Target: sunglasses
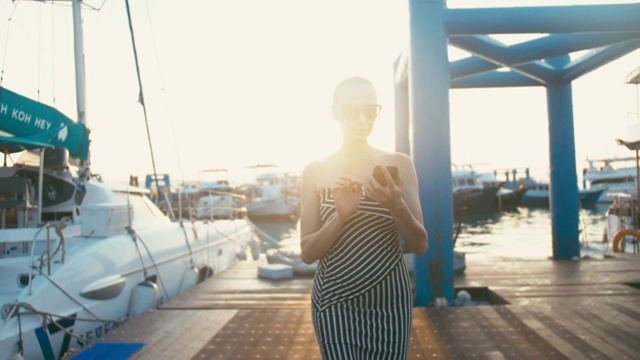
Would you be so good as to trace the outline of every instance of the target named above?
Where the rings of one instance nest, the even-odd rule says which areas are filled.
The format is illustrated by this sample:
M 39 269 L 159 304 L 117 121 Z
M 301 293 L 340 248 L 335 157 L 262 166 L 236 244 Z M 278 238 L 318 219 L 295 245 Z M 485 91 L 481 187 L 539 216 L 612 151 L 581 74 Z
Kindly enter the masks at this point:
M 381 105 L 373 104 L 362 105 L 346 104 L 337 104 L 333 106 L 340 107 L 343 118 L 348 121 L 355 121 L 360 118 L 360 114 L 364 114 L 367 121 L 374 121 L 380 113 L 381 109 Z

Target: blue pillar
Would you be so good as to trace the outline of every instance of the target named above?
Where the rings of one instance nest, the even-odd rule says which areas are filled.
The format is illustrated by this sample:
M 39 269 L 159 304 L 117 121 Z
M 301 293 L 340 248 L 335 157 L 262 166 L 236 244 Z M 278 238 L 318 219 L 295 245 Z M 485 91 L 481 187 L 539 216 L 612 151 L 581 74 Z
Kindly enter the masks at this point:
M 451 304 L 454 293 L 453 248 L 453 205 L 451 165 L 449 113 L 449 75 L 447 45 L 447 34 L 443 24 L 444 0 L 410 0 L 410 27 L 411 47 L 409 65 L 410 70 L 409 74 L 411 149 L 419 180 L 420 199 L 423 209 L 425 226 L 429 234 L 429 249 L 427 254 L 415 258 L 416 306 L 431 306 L 435 297 L 445 297 Z
M 580 257 L 579 229 L 578 188 L 577 180 L 575 154 L 575 146 L 572 101 L 572 86 L 570 82 L 566 83 L 548 84 L 547 89 L 547 96 L 549 127 L 550 183 L 550 207 L 552 219 L 552 229 L 553 259 L 558 260 L 566 260 Z M 560 68 L 571 61 L 567 55 L 562 57 L 548 60 L 550 64 Z
M 405 82 L 401 82 L 400 84 L 396 83 L 394 88 L 395 104 L 395 151 L 411 155 L 411 149 L 409 135 L 409 100 L 408 89 Z

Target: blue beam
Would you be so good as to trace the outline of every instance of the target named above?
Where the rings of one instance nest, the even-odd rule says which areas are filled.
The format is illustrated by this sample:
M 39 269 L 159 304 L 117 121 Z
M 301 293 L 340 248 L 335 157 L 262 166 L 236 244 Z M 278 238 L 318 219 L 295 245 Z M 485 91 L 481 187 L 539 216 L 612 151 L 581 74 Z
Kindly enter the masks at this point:
M 508 67 L 517 72 L 525 76 L 544 84 L 550 81 L 552 77 L 551 68 L 544 63 L 540 62 L 531 62 L 515 66 L 511 65 L 512 60 L 508 51 L 508 47 L 487 36 L 467 36 L 454 38 L 449 41 L 458 47 L 498 65 L 501 67 Z
M 468 36 L 451 38 L 450 43 L 492 63 L 499 67 L 507 67 L 532 79 L 547 84 L 558 82 L 559 75 L 557 71 L 544 63 L 536 60 L 562 55 L 572 52 L 592 48 L 604 44 L 608 45 L 620 41 L 616 48 L 628 49 L 629 38 L 635 43 L 640 36 L 640 32 L 633 33 L 597 34 L 583 34 L 552 36 L 542 39 L 511 46 L 507 46 L 487 36 Z
M 482 73 L 491 71 L 500 68 L 500 65 L 493 63 L 481 58 L 474 56 L 469 57 L 465 58 L 451 62 L 449 66 L 450 76 L 451 80 L 454 80 L 468 76 Z
M 617 59 L 640 48 L 640 40 L 634 40 L 595 49 L 564 67 L 560 75 L 559 81 L 563 83 L 568 83 L 593 70 Z
M 596 32 L 611 31 L 615 32 L 628 31 L 640 31 L 640 3 L 634 4 L 597 5 L 538 7 L 490 8 L 464 9 L 447 9 L 444 13 L 445 26 L 450 36 L 463 35 L 491 34 L 556 33 Z
M 429 234 L 429 251 L 424 255 L 416 257 L 414 269 L 416 294 L 415 306 L 430 306 L 436 297 L 445 297 L 450 304 L 453 300 L 454 286 L 453 257 L 453 206 L 450 139 L 449 108 L 449 75 L 448 68 L 447 35 L 443 25 L 442 14 L 445 8 L 445 0 L 410 0 L 410 31 L 411 41 L 409 82 L 411 130 L 411 149 L 419 180 L 420 199 L 423 209 L 425 226 Z
M 539 86 L 543 85 L 538 82 L 522 75 L 511 71 L 493 71 L 493 72 L 475 75 L 463 78 L 452 80 L 450 84 L 450 88 L 481 88 L 485 87 L 489 88 L 504 87 L 516 87 Z

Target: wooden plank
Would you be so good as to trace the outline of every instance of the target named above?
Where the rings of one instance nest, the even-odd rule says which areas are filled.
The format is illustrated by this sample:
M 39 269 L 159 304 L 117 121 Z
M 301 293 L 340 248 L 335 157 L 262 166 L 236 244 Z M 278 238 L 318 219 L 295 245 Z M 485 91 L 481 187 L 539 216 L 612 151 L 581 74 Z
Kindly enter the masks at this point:
M 428 318 L 426 308 L 415 308 L 413 312 L 412 325 L 412 332 L 408 354 L 408 358 L 413 359 L 419 358 L 423 356 L 431 358 L 452 358 L 448 348 L 433 325 L 433 321 Z
M 546 340 L 555 350 L 560 355 L 565 358 L 575 360 L 587 359 L 587 357 L 583 355 L 560 335 L 555 332 L 546 324 L 538 320 L 539 319 L 530 312 L 525 312 L 520 315 L 521 320 L 531 328 L 540 336 Z M 550 358 L 557 358 L 556 353 L 551 353 Z
M 585 318 L 583 314 L 577 312 L 575 307 L 559 304 L 551 316 L 565 327 L 567 336 L 574 342 L 574 346 L 585 355 L 593 357 L 596 354 L 603 354 L 600 356 L 609 358 L 624 359 L 633 358 L 634 350 L 627 348 L 625 344 L 613 338 L 609 338 L 602 330 L 593 325 L 589 317 Z
M 634 358 L 640 350 L 635 334 L 640 330 L 640 290 L 626 283 L 637 283 L 640 270 L 640 258 L 625 255 L 614 259 L 579 261 L 519 261 L 487 262 L 468 260 L 466 274 L 456 277 L 456 286 L 486 288 L 509 301 L 510 305 L 414 309 L 409 358 L 555 359 Z M 277 359 L 320 359 L 311 317 L 310 293 L 313 281 L 310 277 L 274 281 L 256 278 L 258 262 L 246 262 L 199 285 L 191 291 L 156 310 L 128 322 L 100 341 L 142 341 L 147 344 L 133 359 L 203 358 L 214 359 L 265 357 Z

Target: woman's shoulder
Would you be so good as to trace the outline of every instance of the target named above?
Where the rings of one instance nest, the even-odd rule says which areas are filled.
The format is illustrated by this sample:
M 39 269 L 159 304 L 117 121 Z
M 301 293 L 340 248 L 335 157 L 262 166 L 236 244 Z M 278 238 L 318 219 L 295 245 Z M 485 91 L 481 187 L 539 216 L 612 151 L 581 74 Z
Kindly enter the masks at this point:
M 324 182 L 325 179 L 329 173 L 332 173 L 332 169 L 335 165 L 328 159 L 324 159 L 308 163 L 303 169 L 302 176 L 302 180 L 308 183 L 313 183 L 315 184 Z
M 326 169 L 328 165 L 326 160 L 318 160 L 307 164 L 303 169 L 303 177 L 305 174 L 310 175 L 320 173 Z
M 396 164 L 400 164 L 412 161 L 411 157 L 405 153 L 397 152 L 391 152 L 379 150 L 375 157 L 383 159 L 383 162 L 391 163 Z
M 333 172 L 333 162 L 325 160 L 314 161 L 305 166 L 302 173 L 302 180 L 303 188 L 308 189 L 314 193 L 329 187 L 331 186 L 331 182 L 330 176 Z

